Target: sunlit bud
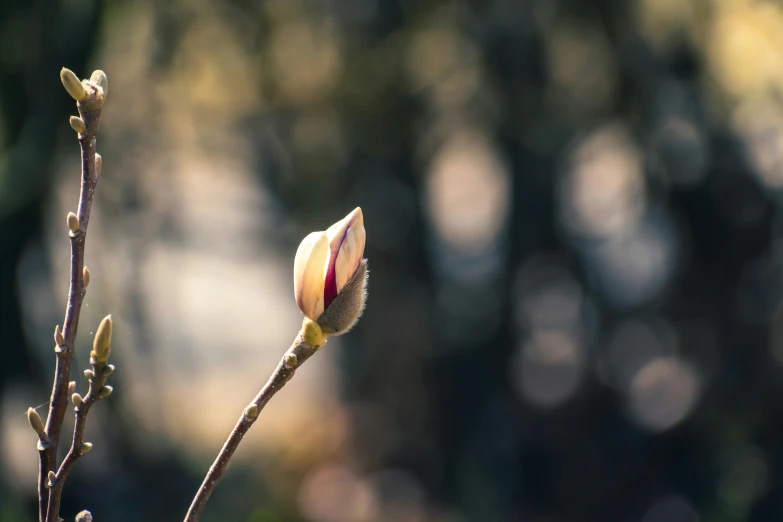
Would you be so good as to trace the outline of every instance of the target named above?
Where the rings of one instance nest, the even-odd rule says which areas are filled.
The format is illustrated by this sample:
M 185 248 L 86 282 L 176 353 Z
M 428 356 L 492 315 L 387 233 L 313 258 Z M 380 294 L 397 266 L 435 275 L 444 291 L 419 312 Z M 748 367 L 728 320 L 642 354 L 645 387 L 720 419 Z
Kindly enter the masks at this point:
M 77 393 L 73 393 L 71 396 L 71 401 L 75 408 L 76 408 L 80 407 L 83 402 L 83 398 Z
M 87 97 L 86 90 L 77 76 L 70 70 L 66 68 L 62 68 L 60 74 L 61 81 L 69 94 L 74 100 L 79 101 L 83 100 Z
M 80 229 L 80 223 L 78 217 L 73 212 L 69 212 L 67 216 L 67 224 L 72 234 L 77 234 Z
M 69 120 L 70 125 L 74 131 L 80 134 L 85 134 L 87 130 L 84 121 L 80 117 L 76 116 L 71 116 Z
M 76 386 L 76 382 L 74 381 L 70 381 L 68 387 L 68 394 L 73 394 L 75 391 Z
M 93 518 L 90 512 L 86 510 L 83 511 L 76 515 L 75 521 L 78 522 L 93 522 Z
M 361 208 L 357 208 L 324 232 L 315 232 L 308 235 L 300 245 L 295 258 L 294 275 L 294 288 L 297 305 L 307 318 L 317 321 L 353 278 L 359 269 L 364 251 L 366 236 Z
M 103 374 L 107 376 L 111 374 L 115 371 L 115 366 L 112 364 L 108 364 L 104 369 Z
M 295 353 L 287 353 L 284 357 L 284 365 L 288 368 L 290 369 L 295 368 L 298 366 L 298 359 Z
M 83 268 L 83 280 L 85 289 L 89 284 L 90 282 L 90 273 L 89 269 L 85 266 Z
M 57 324 L 55 330 L 54 334 L 54 338 L 56 345 L 61 346 L 65 345 L 65 341 L 62 333 L 58 325 Z
M 107 315 L 102 321 L 99 326 L 94 338 L 93 349 L 90 353 L 91 360 L 91 364 L 105 365 L 107 363 L 111 350 L 112 320 L 111 315 Z
M 96 70 L 91 74 L 90 81 L 102 88 L 104 100 L 107 95 L 108 91 L 108 80 L 106 74 L 101 70 Z
M 92 380 L 94 377 L 94 372 L 90 369 L 86 369 L 83 373 L 88 380 Z
M 81 446 L 79 452 L 80 454 L 84 454 L 88 452 L 92 449 L 93 445 L 92 443 L 88 442 L 84 442 Z
M 53 471 L 49 471 L 48 476 L 47 474 L 48 481 L 47 483 L 49 487 L 53 487 L 56 483 L 57 482 L 56 473 Z
M 102 170 L 102 158 L 100 154 L 96 153 L 95 156 L 95 162 L 96 174 L 100 174 Z
M 110 396 L 113 391 L 113 387 L 107 385 L 102 387 L 99 393 L 99 398 L 104 398 Z
M 29 407 L 27 414 L 28 420 L 31 426 L 38 435 L 45 433 L 45 428 L 42 420 L 40 416 L 35 409 Z
M 250 404 L 244 411 L 245 416 L 250 419 L 255 419 L 258 415 L 259 411 L 257 406 L 254 404 Z

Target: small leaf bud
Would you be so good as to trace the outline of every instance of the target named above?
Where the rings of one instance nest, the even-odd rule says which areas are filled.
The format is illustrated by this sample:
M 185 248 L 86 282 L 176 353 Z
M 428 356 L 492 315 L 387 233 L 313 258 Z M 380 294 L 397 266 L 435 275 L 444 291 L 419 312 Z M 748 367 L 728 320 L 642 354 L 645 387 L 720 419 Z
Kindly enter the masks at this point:
M 76 116 L 71 116 L 69 122 L 73 130 L 80 134 L 85 134 L 87 131 L 85 123 L 80 117 Z
M 284 357 L 284 365 L 288 368 L 290 369 L 295 368 L 298 366 L 298 359 L 295 353 L 286 353 Z
M 54 334 L 54 338 L 56 345 L 61 346 L 65 345 L 65 341 L 62 333 L 60 330 L 59 325 L 56 325 L 56 326 Z
M 107 363 L 111 350 L 112 320 L 111 315 L 108 315 L 102 320 L 94 337 L 93 349 L 90 353 L 90 358 L 96 362 L 91 364 L 105 365 Z
M 88 267 L 84 266 L 83 269 L 83 282 L 85 289 L 89 285 L 91 277 L 90 271 L 89 271 Z
M 67 224 L 72 234 L 77 234 L 80 230 L 80 225 L 78 217 L 73 212 L 69 212 L 67 216 Z
M 251 419 L 255 419 L 258 415 L 259 411 L 258 412 L 258 408 L 255 404 L 251 404 L 245 409 L 244 413 L 247 418 Z
M 108 90 L 108 79 L 104 71 L 100 70 L 96 70 L 91 74 L 90 81 L 102 88 L 104 98 L 106 97 Z
M 66 68 L 62 68 L 60 74 L 61 81 L 66 90 L 74 100 L 79 101 L 86 99 L 87 95 L 86 90 L 77 76 L 70 70 Z
M 31 426 L 38 435 L 44 434 L 45 428 L 42 420 L 40 416 L 35 409 L 29 407 L 27 414 L 28 420 Z

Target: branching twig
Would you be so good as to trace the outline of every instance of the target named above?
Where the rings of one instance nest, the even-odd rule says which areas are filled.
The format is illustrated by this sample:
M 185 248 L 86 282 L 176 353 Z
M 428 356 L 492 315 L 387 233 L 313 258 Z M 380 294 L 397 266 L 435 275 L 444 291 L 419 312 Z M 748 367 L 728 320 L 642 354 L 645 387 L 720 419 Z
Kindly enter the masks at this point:
M 57 522 L 61 497 L 64 484 L 69 472 L 78 458 L 91 449 L 93 444 L 84 441 L 87 416 L 91 407 L 99 400 L 111 394 L 112 388 L 105 385 L 106 378 L 114 371 L 113 365 L 108 365 L 105 360 L 99 358 L 91 357 L 92 370 L 86 370 L 85 374 L 89 381 L 89 387 L 87 395 L 83 398 L 74 392 L 72 397 L 75 411 L 75 420 L 72 445 L 55 476 L 49 482 L 49 504 L 47 512 L 47 522 Z M 96 341 L 103 333 L 110 338 L 111 334 L 111 320 L 109 316 L 104 321 L 96 334 Z M 101 331 L 108 322 L 108 334 Z
M 296 368 L 302 364 L 318 350 L 321 346 L 312 346 L 306 343 L 301 332 L 284 356 L 267 382 L 250 404 L 244 411 L 207 474 L 190 507 L 185 518 L 185 522 L 194 522 L 198 521 L 210 496 L 228 468 L 231 458 L 238 447 L 244 436 L 257 419 L 260 412 L 269 401 L 294 375 Z
M 81 188 L 77 213 L 69 215 L 68 224 L 70 231 L 71 252 L 70 281 L 66 312 L 62 333 L 58 336 L 56 331 L 56 366 L 45 432 L 49 444 L 39 443 L 39 473 L 38 482 L 39 504 L 39 521 L 44 522 L 48 519 L 47 510 L 50 504 L 50 493 L 48 488 L 49 474 L 56 465 L 58 444 L 68 401 L 68 390 L 71 363 L 81 309 L 86 292 L 84 277 L 84 254 L 86 237 L 98 173 L 96 166 L 96 138 L 98 130 L 102 104 L 105 98 L 105 75 L 100 70 L 93 74 L 92 82 L 81 83 L 70 70 L 64 69 L 60 76 L 69 94 L 77 100 L 80 118 L 72 118 L 71 126 L 80 133 L 78 137 L 81 149 Z M 56 511 L 52 516 L 57 518 Z

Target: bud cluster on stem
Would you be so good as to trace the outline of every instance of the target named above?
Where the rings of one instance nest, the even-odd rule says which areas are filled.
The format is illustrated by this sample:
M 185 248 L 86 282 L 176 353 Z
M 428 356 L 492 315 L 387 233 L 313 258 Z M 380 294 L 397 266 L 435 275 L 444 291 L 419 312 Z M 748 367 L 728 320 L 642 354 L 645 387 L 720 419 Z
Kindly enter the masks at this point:
M 93 445 L 83 440 L 86 417 L 90 405 L 100 398 L 107 373 L 103 372 L 108 354 L 104 335 L 100 344 L 101 361 L 101 370 L 84 399 L 75 390 L 76 383 L 70 380 L 70 369 L 82 305 L 90 279 L 90 272 L 84 265 L 85 243 L 101 161 L 96 151 L 96 143 L 102 106 L 106 99 L 108 84 L 105 72 L 98 70 L 93 72 L 89 79 L 81 80 L 69 69 L 63 68 L 60 72 L 60 79 L 67 93 L 75 100 L 79 115 L 69 117 L 69 124 L 77 132 L 81 151 L 81 184 L 77 212 L 69 212 L 66 219 L 71 248 L 70 259 L 70 282 L 64 322 L 56 327 L 54 333 L 56 364 L 48 414 L 45 425 L 35 410 L 28 411 L 28 420 L 39 438 L 38 501 L 39 522 L 57 522 L 63 484 L 70 468 L 78 457 L 89 451 Z M 76 419 L 72 447 L 58 469 L 57 452 L 64 418 L 70 399 L 75 408 Z M 85 511 L 78 519 L 87 522 L 93 518 Z M 110 336 L 110 318 L 108 330 Z

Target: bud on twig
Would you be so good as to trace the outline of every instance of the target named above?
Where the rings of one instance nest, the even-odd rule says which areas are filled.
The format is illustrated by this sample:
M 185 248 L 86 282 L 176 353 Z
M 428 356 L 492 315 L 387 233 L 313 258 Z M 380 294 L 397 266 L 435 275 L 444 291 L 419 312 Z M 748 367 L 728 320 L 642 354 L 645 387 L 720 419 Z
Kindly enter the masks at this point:
M 312 233 L 303 240 L 297 251 L 294 262 L 294 294 L 298 306 L 311 323 L 305 322 L 305 341 L 312 346 L 321 346 L 326 335 L 339 335 L 351 329 L 360 316 L 365 304 L 367 272 L 366 261 L 362 257 L 364 252 L 366 233 L 361 209 L 357 208 L 325 231 Z M 317 322 L 318 329 L 311 322 Z
M 83 268 L 83 283 L 85 288 L 89 285 L 90 281 L 90 273 L 89 269 L 85 266 Z
M 65 341 L 63 335 L 60 330 L 59 325 L 56 325 L 55 331 L 54 334 L 54 338 L 56 345 L 61 346 L 65 345 Z
M 295 353 L 286 353 L 284 357 L 284 364 L 288 369 L 292 369 L 297 367 L 298 365 L 298 359 Z
M 104 369 L 103 374 L 106 376 L 111 375 L 115 370 L 115 366 L 112 364 L 108 364 Z
M 80 117 L 76 116 L 71 116 L 69 122 L 73 130 L 80 134 L 85 134 L 87 131 L 86 126 L 84 122 Z
M 99 398 L 105 398 L 109 396 L 113 391 L 113 387 L 108 385 L 104 386 L 103 386 L 99 393 Z
M 75 408 L 79 408 L 83 402 L 83 398 L 77 393 L 73 393 L 71 396 L 71 400 Z
M 48 478 L 48 485 L 49 487 L 53 487 L 56 483 L 57 482 L 56 473 L 53 471 L 49 471 L 47 478 Z
M 90 80 L 97 85 L 103 90 L 103 97 L 105 98 L 107 94 L 108 88 L 108 80 L 106 74 L 101 70 L 95 70 L 91 75 Z
M 85 88 L 77 76 L 70 70 L 66 68 L 62 68 L 60 74 L 61 81 L 66 90 L 74 100 L 79 101 L 86 99 L 87 95 Z
M 35 409 L 29 407 L 27 414 L 28 420 L 31 426 L 38 435 L 41 435 L 45 433 L 45 428 L 42 420 L 40 416 Z
M 81 446 L 79 451 L 80 455 L 82 455 L 88 452 L 92 449 L 93 445 L 92 443 L 88 442 L 84 442 Z
M 102 169 L 102 158 L 100 154 L 96 153 L 95 158 L 96 174 L 100 174 Z
M 112 320 L 111 315 L 107 315 L 102 321 L 99 326 L 94 338 L 93 349 L 90 354 L 92 364 L 97 364 L 104 365 L 107 363 L 111 350 Z
M 251 404 L 245 409 L 244 413 L 246 417 L 250 419 L 254 419 L 257 418 L 258 414 L 259 413 L 258 408 L 255 404 Z
M 91 381 L 94 377 L 94 373 L 93 370 L 89 369 L 87 369 L 83 372 L 86 378 Z
M 68 394 L 73 394 L 75 391 L 76 386 L 76 382 L 74 381 L 70 381 L 68 387 Z
M 67 224 L 72 234 L 77 234 L 80 230 L 80 225 L 78 217 L 73 212 L 69 212 L 67 216 Z
M 83 511 L 76 515 L 75 521 L 78 522 L 93 522 L 93 518 L 90 512 L 86 510 Z

